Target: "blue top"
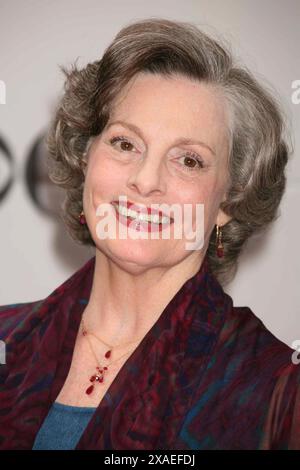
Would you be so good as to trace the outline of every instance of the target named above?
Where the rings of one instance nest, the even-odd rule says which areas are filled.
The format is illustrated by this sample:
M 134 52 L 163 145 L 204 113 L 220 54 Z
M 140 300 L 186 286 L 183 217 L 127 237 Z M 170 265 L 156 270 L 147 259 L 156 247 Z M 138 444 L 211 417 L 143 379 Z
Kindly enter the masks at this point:
M 74 450 L 88 423 L 97 408 L 83 407 L 78 407 L 66 405 L 56 402 L 54 402 L 36 437 L 32 450 Z

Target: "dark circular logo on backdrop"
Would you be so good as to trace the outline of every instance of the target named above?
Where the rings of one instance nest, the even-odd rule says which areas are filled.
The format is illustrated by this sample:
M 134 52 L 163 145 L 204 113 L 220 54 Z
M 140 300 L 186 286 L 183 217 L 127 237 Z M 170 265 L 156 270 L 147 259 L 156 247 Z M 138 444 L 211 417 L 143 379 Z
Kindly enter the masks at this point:
M 2 136 L 0 136 L 0 204 L 4 200 L 12 186 L 14 179 L 14 165 L 13 156 L 10 150 L 8 145 Z
M 47 162 L 47 150 L 45 140 L 45 132 L 39 134 L 32 144 L 28 153 L 25 157 L 25 168 L 24 175 L 27 192 L 32 203 L 42 212 L 52 216 L 58 214 L 62 203 L 64 194 L 62 190 L 52 183 L 48 175 Z M 0 136 L 0 205 L 5 200 L 16 178 L 15 164 L 13 155 L 3 136 Z
M 48 215 L 53 215 L 58 213 L 63 199 L 63 194 L 62 190 L 52 183 L 48 175 L 47 162 L 47 150 L 45 141 L 46 133 L 41 133 L 33 143 L 26 158 L 25 179 L 26 186 L 30 197 L 35 206 Z

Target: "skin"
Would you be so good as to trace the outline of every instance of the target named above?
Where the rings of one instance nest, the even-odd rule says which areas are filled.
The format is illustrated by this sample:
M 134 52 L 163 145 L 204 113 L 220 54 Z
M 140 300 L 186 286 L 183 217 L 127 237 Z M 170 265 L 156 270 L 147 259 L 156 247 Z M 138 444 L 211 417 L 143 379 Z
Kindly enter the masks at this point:
M 96 245 L 96 263 L 90 299 L 84 313 L 85 322 L 88 328 L 110 345 L 125 344 L 130 341 L 140 341 L 157 320 L 167 305 L 184 283 L 198 272 L 206 252 L 210 235 L 216 224 L 223 226 L 231 219 L 218 208 L 228 189 L 228 150 L 226 106 L 223 99 L 213 87 L 181 76 L 166 77 L 141 72 L 131 80 L 118 98 L 105 129 L 93 142 L 86 157 L 85 182 L 83 200 L 84 211 L 91 235 Z M 110 239 L 100 240 L 95 230 L 100 217 L 96 215 L 97 205 L 118 199 L 119 195 L 126 195 L 129 201 L 147 205 L 156 204 L 204 204 L 204 245 L 202 249 L 190 251 L 185 248 L 186 239 L 132 240 Z M 206 143 L 214 152 L 214 156 L 207 147 L 197 144 L 190 145 L 174 144 L 179 137 L 196 139 Z M 192 171 L 187 170 L 196 163 L 186 158 L 186 151 L 193 151 L 203 160 L 204 168 L 198 166 Z M 107 126 L 116 119 L 135 124 L 141 130 L 138 134 L 121 125 Z M 129 146 L 119 143 L 111 144 L 110 139 L 116 136 L 124 136 L 130 142 Z M 94 346 L 100 348 L 99 343 L 95 342 Z

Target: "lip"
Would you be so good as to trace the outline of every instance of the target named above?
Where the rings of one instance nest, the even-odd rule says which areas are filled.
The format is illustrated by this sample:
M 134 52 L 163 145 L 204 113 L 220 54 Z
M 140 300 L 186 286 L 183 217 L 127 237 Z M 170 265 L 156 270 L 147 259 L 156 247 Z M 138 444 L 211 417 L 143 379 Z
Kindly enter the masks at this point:
M 128 209 L 134 210 L 139 214 L 157 215 L 161 218 L 160 219 L 163 217 L 167 217 L 170 219 L 170 223 L 174 223 L 174 219 L 170 216 L 166 214 L 165 214 L 161 211 L 154 208 L 147 207 L 145 204 L 142 204 L 134 203 L 130 201 L 121 201 L 115 200 L 110 203 L 115 206 L 118 205 L 124 207 Z
M 119 211 L 115 209 L 116 213 L 116 216 L 117 220 L 127 227 L 129 227 L 134 230 L 144 232 L 162 232 L 162 230 L 169 224 L 152 224 L 148 222 L 142 221 L 137 221 L 128 217 L 124 216 L 118 212 Z

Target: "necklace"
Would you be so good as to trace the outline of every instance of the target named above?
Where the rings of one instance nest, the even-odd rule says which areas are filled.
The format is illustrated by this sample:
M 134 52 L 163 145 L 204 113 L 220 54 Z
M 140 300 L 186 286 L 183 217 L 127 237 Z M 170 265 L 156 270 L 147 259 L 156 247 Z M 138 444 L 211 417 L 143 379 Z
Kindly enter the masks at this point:
M 106 342 L 87 330 L 85 326 L 83 318 L 82 319 L 82 334 L 87 340 L 91 351 L 95 359 L 97 365 L 96 368 L 96 372 L 88 379 L 92 384 L 86 389 L 85 394 L 90 395 L 93 391 L 96 383 L 104 383 L 104 376 L 107 372 L 110 365 L 116 362 L 128 354 L 129 351 L 124 354 L 118 358 L 108 363 L 104 366 L 100 365 L 94 350 L 88 337 L 88 335 L 94 336 L 98 340 L 105 344 L 108 348 L 104 355 L 104 359 L 109 359 L 112 355 L 112 350 L 120 346 L 112 346 L 106 343 Z M 124 344 L 130 344 L 135 343 L 138 341 L 133 341 Z

